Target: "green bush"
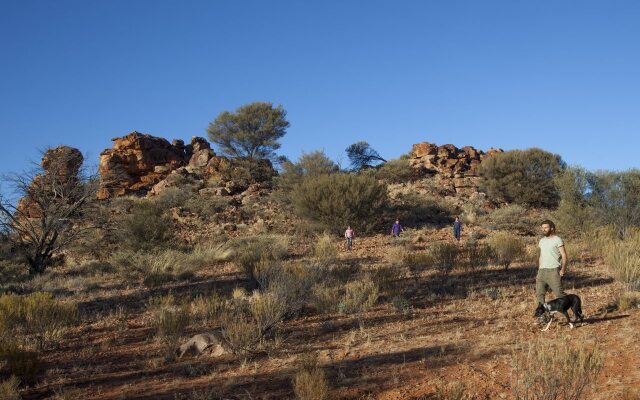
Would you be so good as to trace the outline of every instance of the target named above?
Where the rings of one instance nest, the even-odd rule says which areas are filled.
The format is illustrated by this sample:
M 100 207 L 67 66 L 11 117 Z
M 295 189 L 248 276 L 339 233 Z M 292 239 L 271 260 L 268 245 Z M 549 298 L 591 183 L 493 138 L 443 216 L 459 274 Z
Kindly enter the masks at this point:
M 337 164 L 327 157 L 323 150 L 307 153 L 303 153 L 297 163 L 287 162 L 283 163 L 282 167 L 283 171 L 276 179 L 277 185 L 280 188 L 289 191 L 302 182 L 305 177 L 315 177 L 326 174 L 331 174 L 339 172 L 339 168 Z
M 605 260 L 609 267 L 611 273 L 615 279 L 622 283 L 627 291 L 640 291 L 640 232 L 629 232 L 628 237 L 624 240 L 614 240 L 604 247 L 602 251 L 605 255 Z
M 377 179 L 383 180 L 389 183 L 402 183 L 414 181 L 419 178 L 419 174 L 415 168 L 411 167 L 408 158 L 401 158 L 393 160 L 389 160 L 377 168 L 371 169 Z
M 598 209 L 587 199 L 587 194 L 590 189 L 589 179 L 590 173 L 581 168 L 573 167 L 567 169 L 556 178 L 556 185 L 559 191 L 560 201 L 557 209 L 553 212 L 552 219 L 556 224 L 558 230 L 565 235 L 576 237 L 586 232 L 593 230 L 599 223 Z
M 217 214 L 223 212 L 229 205 L 231 198 L 232 197 L 226 196 L 194 195 L 186 200 L 183 206 L 185 210 L 195 214 L 204 220 L 209 221 L 217 221 L 218 217 Z
M 495 263 L 505 268 L 506 269 L 515 261 L 523 257 L 526 253 L 526 246 L 521 238 L 512 234 L 505 232 L 495 232 L 486 240 L 492 251 Z
M 58 301 L 50 293 L 36 292 L 25 296 L 10 294 L 0 296 L 0 336 L 9 337 L 19 330 L 33 335 L 39 347 L 43 347 L 59 339 L 62 335 L 63 329 L 77 321 L 77 305 L 73 303 Z
M 559 156 L 537 148 L 526 150 L 515 150 L 497 154 L 486 159 L 480 164 L 479 173 L 483 179 L 481 187 L 492 199 L 529 206 L 546 207 L 556 207 L 560 199 L 555 179 L 566 166 Z
M 322 234 L 318 239 L 313 249 L 313 254 L 317 259 L 325 261 L 330 261 L 335 259 L 338 255 L 338 248 L 335 243 L 335 239 L 331 235 L 327 234 Z
M 460 258 L 460 249 L 458 245 L 454 243 L 441 242 L 433 245 L 430 251 L 432 265 L 441 273 L 445 275 L 449 274 L 457 264 Z
M 246 273 L 249 278 L 257 279 L 256 272 L 256 268 L 261 264 L 282 260 L 287 254 L 288 241 L 286 237 L 275 235 L 261 235 L 259 236 L 252 236 L 237 238 L 232 240 L 228 243 L 231 254 L 232 261 L 242 269 Z
M 333 313 L 338 311 L 338 306 L 340 302 L 340 288 L 323 284 L 315 284 L 312 290 L 311 302 L 310 303 L 315 310 L 321 313 Z
M 414 191 L 398 195 L 394 201 L 393 213 L 406 225 L 413 226 L 420 226 L 429 223 L 433 223 L 437 224 L 453 222 L 454 207 L 449 203 L 445 201 L 437 199 L 429 195 L 418 193 Z
M 121 246 L 136 251 L 141 250 L 148 251 L 168 245 L 172 237 L 171 231 L 172 223 L 170 219 L 163 214 L 163 210 L 157 205 L 150 201 L 143 201 L 134 204 L 131 209 L 130 213 L 123 218 L 118 229 L 118 236 Z
M 352 174 L 332 174 L 306 178 L 291 194 L 292 200 L 299 215 L 322 229 L 339 234 L 348 225 L 357 226 L 361 232 L 370 232 L 380 224 L 382 215 L 387 203 L 387 190 L 385 185 L 379 182 L 374 178 L 362 175 Z
M 490 213 L 482 217 L 480 221 L 483 226 L 493 230 L 498 230 L 507 231 L 525 234 L 532 234 L 536 233 L 538 227 L 538 223 L 527 216 L 527 211 L 523 206 L 516 204 L 510 204 L 496 209 Z
M 494 257 L 491 247 L 485 244 L 476 243 L 472 242 L 473 243 L 466 243 L 462 251 L 461 257 L 463 262 L 462 265 L 466 268 L 473 271 L 481 267 L 487 266 Z
M 163 210 L 167 210 L 176 207 L 182 207 L 190 198 L 195 195 L 189 191 L 183 188 L 173 187 L 169 187 L 162 190 L 157 196 L 153 197 L 153 201 L 159 208 Z
M 300 365 L 297 369 L 298 371 L 293 379 L 294 392 L 298 400 L 324 400 L 329 398 L 328 394 L 329 388 L 324 371 L 318 364 L 317 355 L 306 355 L 301 358 Z
M 155 331 L 155 336 L 165 347 L 167 355 L 172 356 L 187 327 L 191 322 L 191 315 L 189 305 L 176 305 L 175 298 L 171 295 L 150 298 L 147 307 L 151 314 L 151 324 Z
M 363 279 L 349 282 L 345 285 L 345 293 L 339 305 L 339 311 L 347 314 L 365 312 L 369 310 L 374 306 L 378 299 L 379 293 L 379 288 L 372 279 L 368 277 L 364 277 Z

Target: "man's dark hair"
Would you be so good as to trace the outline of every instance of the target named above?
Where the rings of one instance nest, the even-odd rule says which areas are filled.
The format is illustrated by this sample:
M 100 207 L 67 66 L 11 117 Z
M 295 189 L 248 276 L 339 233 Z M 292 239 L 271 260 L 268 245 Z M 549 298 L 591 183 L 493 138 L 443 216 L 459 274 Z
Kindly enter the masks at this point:
M 556 227 L 553 221 L 547 219 L 543 221 L 542 221 L 541 225 L 545 225 L 545 224 L 549 225 L 550 228 L 555 231 Z

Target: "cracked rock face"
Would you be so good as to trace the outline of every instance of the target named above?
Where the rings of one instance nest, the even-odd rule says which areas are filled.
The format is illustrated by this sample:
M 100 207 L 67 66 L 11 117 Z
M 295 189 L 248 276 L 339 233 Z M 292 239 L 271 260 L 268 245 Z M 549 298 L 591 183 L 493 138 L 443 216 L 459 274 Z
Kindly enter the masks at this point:
M 45 152 L 41 161 L 43 172 L 35 176 L 29 186 L 29 191 L 34 190 L 48 190 L 41 186 L 46 182 L 68 182 L 69 179 L 78 179 L 78 174 L 84 160 L 82 153 L 78 149 L 67 146 L 61 146 L 49 149 Z M 33 201 L 26 196 L 19 201 L 17 208 L 19 214 L 27 218 L 40 218 L 42 214 L 41 208 Z
M 205 167 L 210 159 L 215 155 L 206 139 L 199 137 L 192 138 L 191 144 L 185 146 L 183 141 L 175 140 L 171 143 L 165 139 L 144 134 L 135 131 L 125 136 L 112 139 L 114 143 L 113 147 L 104 151 L 100 155 L 99 170 L 101 185 L 98 195 L 99 200 L 120 196 L 131 193 L 138 194 L 145 194 L 174 171 L 184 166 L 190 166 L 192 170 Z
M 459 148 L 451 144 L 447 144 L 440 146 L 427 142 L 414 144 L 410 156 L 410 165 L 424 172 L 425 175 L 431 175 L 439 177 L 443 185 L 453 187 L 456 194 L 465 195 L 470 195 L 478 192 L 478 188 L 480 183 L 480 178 L 478 174 L 478 167 L 483 160 L 495 154 L 503 152 L 503 150 L 490 148 L 486 153 L 471 146 L 467 146 Z

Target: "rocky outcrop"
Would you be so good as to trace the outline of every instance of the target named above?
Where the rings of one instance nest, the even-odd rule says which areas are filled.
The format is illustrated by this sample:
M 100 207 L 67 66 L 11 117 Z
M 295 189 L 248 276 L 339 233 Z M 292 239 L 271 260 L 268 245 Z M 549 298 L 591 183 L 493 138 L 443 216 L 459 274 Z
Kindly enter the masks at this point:
M 36 175 L 28 186 L 27 191 L 28 195 L 20 200 L 17 207 L 18 215 L 25 218 L 40 218 L 42 215 L 42 210 L 35 199 L 57 197 L 57 193 L 52 191 L 58 190 L 63 195 L 68 196 L 73 194 L 67 190 L 75 180 L 77 181 L 80 168 L 84 160 L 82 154 L 78 149 L 66 146 L 61 146 L 50 149 L 45 152 L 41 161 L 42 173 Z M 70 202 L 74 199 L 68 199 Z
M 255 160 L 229 159 L 215 154 L 207 140 L 201 137 L 193 137 L 190 144 L 186 145 L 182 140 L 174 140 L 171 144 L 165 139 L 135 132 L 122 137 L 113 139 L 114 147 L 103 151 L 100 156 L 99 172 L 100 176 L 100 187 L 97 198 L 104 199 L 130 194 L 146 195 L 144 194 L 157 195 L 167 188 L 188 185 L 195 191 L 210 188 L 212 193 L 220 193 L 220 195 L 231 195 L 246 190 L 252 183 L 269 181 L 275 172 L 269 160 Z M 249 162 L 251 167 L 247 168 Z
M 411 166 L 420 170 L 423 174 L 436 176 L 439 180 L 441 186 L 453 194 L 462 195 L 470 195 L 478 192 L 480 181 L 478 173 L 478 167 L 483 160 L 497 153 L 503 152 L 503 150 L 490 148 L 487 152 L 468 146 L 458 148 L 450 143 L 440 146 L 427 142 L 414 144 L 410 156 L 410 162 Z

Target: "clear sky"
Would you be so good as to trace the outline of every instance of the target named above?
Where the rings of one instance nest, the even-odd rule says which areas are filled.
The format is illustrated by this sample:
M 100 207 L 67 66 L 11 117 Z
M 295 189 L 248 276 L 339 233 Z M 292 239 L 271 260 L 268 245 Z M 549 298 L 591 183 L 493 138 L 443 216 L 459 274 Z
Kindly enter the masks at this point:
M 0 172 L 21 170 L 39 157 L 38 149 L 64 144 L 78 147 L 96 165 L 100 151 L 111 146 L 111 139 L 134 130 L 171 139 L 205 135 L 206 126 L 219 113 L 253 101 L 268 101 L 285 106 L 291 125 L 279 152 L 294 160 L 304 151 L 323 150 L 346 166 L 345 148 L 355 141 L 366 140 L 386 158 L 395 158 L 420 141 L 510 149 L 540 147 L 558 153 L 570 164 L 579 164 L 589 169 L 625 169 L 640 166 L 640 1 L 520 1 L 444 1 L 271 1 L 55 0 L 0 0 Z

